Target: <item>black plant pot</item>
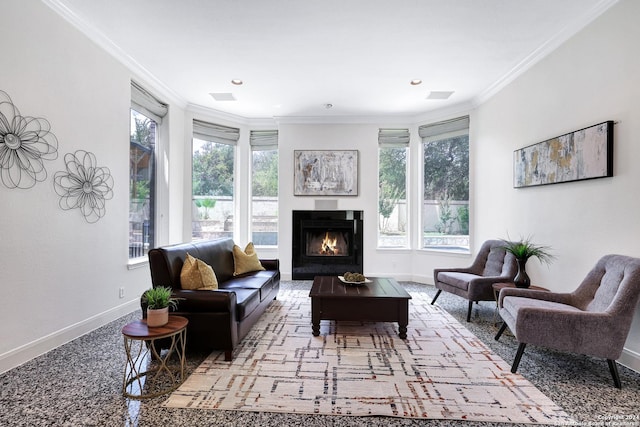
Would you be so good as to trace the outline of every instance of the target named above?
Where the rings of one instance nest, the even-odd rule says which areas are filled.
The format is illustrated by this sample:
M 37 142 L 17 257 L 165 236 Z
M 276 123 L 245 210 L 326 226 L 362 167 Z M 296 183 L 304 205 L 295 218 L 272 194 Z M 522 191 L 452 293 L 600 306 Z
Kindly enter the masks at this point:
M 514 283 L 516 287 L 521 288 L 530 288 L 530 279 L 526 272 L 525 266 L 527 262 L 527 259 L 516 259 L 518 267 L 518 273 L 514 279 Z

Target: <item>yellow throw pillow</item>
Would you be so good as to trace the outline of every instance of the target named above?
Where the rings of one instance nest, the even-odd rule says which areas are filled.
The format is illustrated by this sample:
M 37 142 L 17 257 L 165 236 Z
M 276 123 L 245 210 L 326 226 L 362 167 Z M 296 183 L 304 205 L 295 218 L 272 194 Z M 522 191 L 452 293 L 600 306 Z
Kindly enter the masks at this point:
M 244 251 L 237 245 L 234 245 L 233 250 L 233 254 L 235 267 L 234 276 L 246 273 L 257 271 L 265 270 L 259 260 L 256 252 L 253 243 L 249 241 Z
M 216 276 L 211 266 L 187 253 L 187 257 L 183 265 L 180 276 L 181 286 L 182 289 L 193 290 L 213 290 L 218 288 L 218 284 Z

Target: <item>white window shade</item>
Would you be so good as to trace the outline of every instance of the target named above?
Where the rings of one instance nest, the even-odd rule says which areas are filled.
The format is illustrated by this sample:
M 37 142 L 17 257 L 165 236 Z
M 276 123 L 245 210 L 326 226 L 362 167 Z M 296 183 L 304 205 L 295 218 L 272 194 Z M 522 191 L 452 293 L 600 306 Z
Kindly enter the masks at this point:
M 383 148 L 398 147 L 405 147 L 409 146 L 410 138 L 410 134 L 408 129 L 379 129 L 378 140 L 379 147 Z
M 161 124 L 163 119 L 168 112 L 168 105 L 158 99 L 145 89 L 135 82 L 131 81 L 131 108 L 154 120 L 157 124 Z
M 212 142 L 230 145 L 236 145 L 240 135 L 240 129 L 206 122 L 201 120 L 193 119 L 193 137 L 199 139 Z
M 423 140 L 430 139 L 435 136 L 441 136 L 456 133 L 461 131 L 465 131 L 469 129 L 469 116 L 466 116 L 458 118 L 421 126 L 419 128 L 419 135 Z
M 250 133 L 250 144 L 252 151 L 259 151 L 276 150 L 278 147 L 278 130 L 252 130 Z

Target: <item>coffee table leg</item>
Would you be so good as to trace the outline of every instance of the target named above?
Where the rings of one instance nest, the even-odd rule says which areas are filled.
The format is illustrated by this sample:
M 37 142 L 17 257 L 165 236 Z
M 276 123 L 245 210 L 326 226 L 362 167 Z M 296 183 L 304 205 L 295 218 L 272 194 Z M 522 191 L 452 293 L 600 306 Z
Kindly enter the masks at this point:
M 320 332 L 320 312 L 319 305 L 317 301 L 315 301 L 315 297 L 311 299 L 312 321 L 312 332 L 313 336 L 319 336 Z
M 409 304 L 407 300 L 400 303 L 398 309 L 399 307 L 399 322 L 398 320 L 399 328 L 399 336 L 402 340 L 407 338 L 407 327 L 409 320 L 409 316 L 408 314 L 409 310 L 408 308 Z
M 399 323 L 399 337 L 402 339 L 406 339 L 407 337 L 407 324 L 402 325 L 402 324 Z

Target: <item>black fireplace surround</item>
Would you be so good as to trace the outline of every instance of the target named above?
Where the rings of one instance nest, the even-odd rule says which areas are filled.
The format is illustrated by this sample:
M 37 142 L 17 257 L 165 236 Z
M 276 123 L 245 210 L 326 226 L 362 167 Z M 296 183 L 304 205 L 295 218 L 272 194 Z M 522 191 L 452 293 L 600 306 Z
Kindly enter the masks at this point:
M 292 279 L 297 280 L 312 279 L 316 276 L 340 275 L 346 272 L 363 272 L 363 212 L 350 210 L 334 211 L 307 211 L 295 210 L 293 214 L 292 274 Z

